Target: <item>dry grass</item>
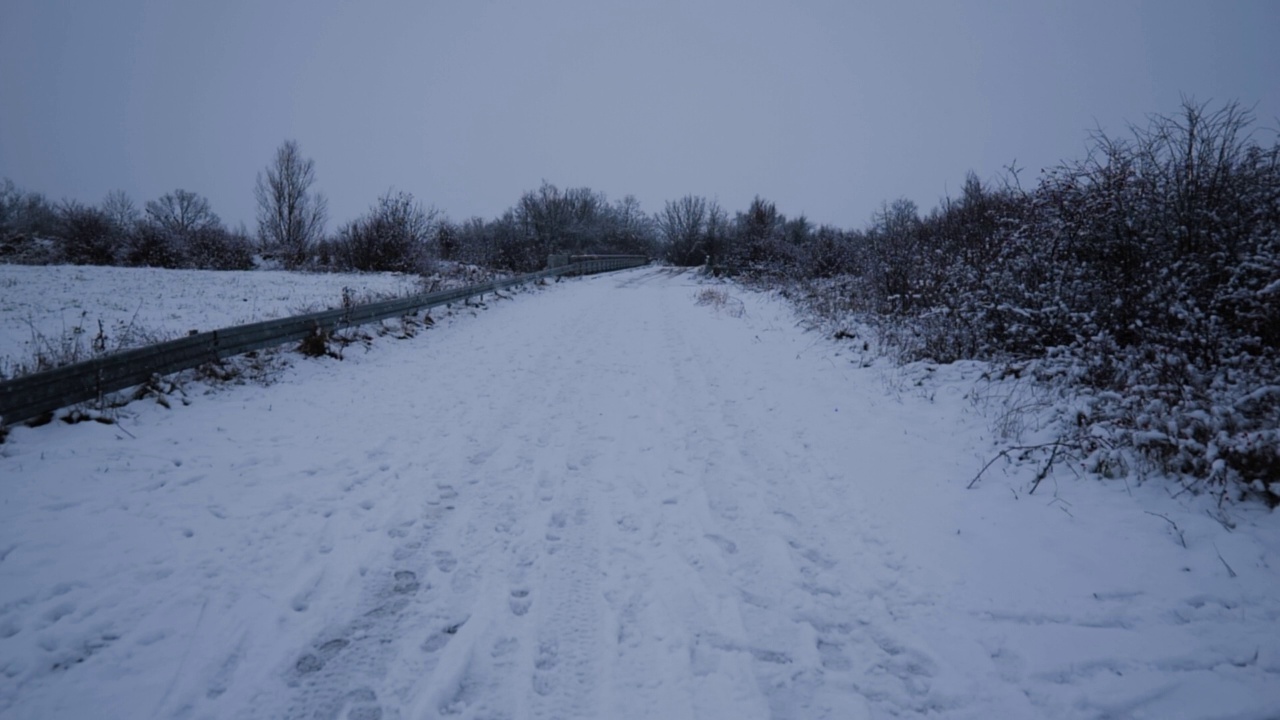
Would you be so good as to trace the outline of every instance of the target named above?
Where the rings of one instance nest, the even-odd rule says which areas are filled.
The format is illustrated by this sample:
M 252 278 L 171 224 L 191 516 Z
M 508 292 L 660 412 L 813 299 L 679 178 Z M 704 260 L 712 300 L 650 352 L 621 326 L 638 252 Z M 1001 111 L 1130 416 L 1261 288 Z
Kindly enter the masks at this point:
M 731 316 L 739 318 L 745 316 L 745 306 L 741 300 L 733 297 L 723 288 L 705 288 L 699 291 L 696 296 L 697 305 L 713 307 L 717 312 L 725 312 Z

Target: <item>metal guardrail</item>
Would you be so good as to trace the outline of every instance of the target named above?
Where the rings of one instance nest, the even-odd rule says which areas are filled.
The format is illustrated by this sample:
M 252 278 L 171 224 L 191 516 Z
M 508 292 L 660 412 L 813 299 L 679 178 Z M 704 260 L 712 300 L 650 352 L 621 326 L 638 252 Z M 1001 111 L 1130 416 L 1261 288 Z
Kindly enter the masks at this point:
M 589 259 L 583 258 L 569 264 L 511 278 L 437 292 L 225 328 L 103 356 L 43 372 L 35 373 L 0 382 L 0 427 L 35 419 L 56 410 L 142 384 L 155 376 L 174 373 L 252 351 L 299 341 L 317 334 L 328 334 L 341 329 L 398 317 L 548 277 L 586 275 L 643 266 L 650 261 L 643 256 L 600 256 Z

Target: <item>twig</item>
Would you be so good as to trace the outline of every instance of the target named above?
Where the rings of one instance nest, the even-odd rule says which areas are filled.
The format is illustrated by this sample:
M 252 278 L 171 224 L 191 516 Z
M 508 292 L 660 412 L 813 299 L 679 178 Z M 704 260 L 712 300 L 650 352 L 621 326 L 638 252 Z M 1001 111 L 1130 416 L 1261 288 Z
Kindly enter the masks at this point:
M 1236 578 L 1237 574 L 1231 567 L 1223 557 L 1220 551 L 1217 547 L 1215 542 L 1214 547 L 1218 558 L 1226 568 L 1228 571 L 1230 578 Z
M 1008 457 L 1009 449 L 1001 450 L 999 454 L 987 462 L 983 467 L 967 485 L 966 489 L 972 489 L 976 483 L 990 466 L 999 459 L 1003 457 Z
M 1074 515 L 1064 506 L 1068 506 L 1071 504 L 1060 497 L 1056 497 L 1047 504 L 1051 506 L 1061 501 L 1062 505 L 1057 506 L 1070 517 L 1074 518 Z
M 1179 478 L 1179 482 L 1182 486 L 1181 490 L 1171 496 L 1175 499 L 1188 492 L 1193 492 L 1196 486 L 1200 482 L 1201 478 L 1197 478 L 1188 484 L 1184 478 Z
M 1022 451 L 1037 450 L 1049 447 L 1054 448 L 1047 465 L 1039 472 L 1030 492 L 1034 492 L 1035 488 L 1047 475 L 1061 449 L 1066 444 L 1060 440 L 1051 442 L 1032 445 L 1011 446 L 1002 450 L 986 464 L 968 484 L 966 489 L 972 489 L 976 483 L 995 461 L 1003 457 L 1007 458 L 1012 451 Z
M 1235 526 L 1226 515 L 1224 511 L 1220 507 L 1218 515 L 1215 515 L 1207 509 L 1205 511 L 1206 515 L 1218 522 L 1223 528 L 1229 532 L 1234 530 Z
M 1029 496 L 1034 493 L 1040 483 L 1047 476 L 1056 460 L 1061 444 L 1056 442 L 1049 458 L 1045 465 L 1039 471 L 1028 493 Z
M 1188 548 L 1183 532 L 1175 522 L 1165 515 L 1149 511 L 1143 511 L 1147 514 L 1161 518 L 1165 520 L 1171 525 L 1176 533 L 1181 545 L 1186 549 Z

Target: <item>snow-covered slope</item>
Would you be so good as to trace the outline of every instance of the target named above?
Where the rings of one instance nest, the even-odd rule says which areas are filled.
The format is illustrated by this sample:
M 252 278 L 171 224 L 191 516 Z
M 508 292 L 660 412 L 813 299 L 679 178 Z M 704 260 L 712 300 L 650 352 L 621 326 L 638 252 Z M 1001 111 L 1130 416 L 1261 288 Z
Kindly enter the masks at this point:
M 692 274 L 644 269 L 559 284 L 408 339 L 348 353 L 345 361 L 296 362 L 273 387 L 227 386 L 174 410 L 137 402 L 118 426 L 90 423 L 17 429 L 0 449 L 0 716 L 19 718 L 145 717 L 238 718 L 880 718 L 1275 718 L 1280 711 L 1280 524 L 1260 508 L 1233 508 L 1234 532 L 1207 515 L 1207 499 L 1170 496 L 1159 481 L 1137 486 L 1062 475 L 1025 494 L 1035 467 L 993 467 L 974 491 L 964 487 L 993 452 L 987 418 L 968 396 L 976 366 L 940 368 L 918 388 L 880 367 L 862 368 L 837 346 L 799 330 L 783 303 L 731 289 L 742 305 L 702 306 Z

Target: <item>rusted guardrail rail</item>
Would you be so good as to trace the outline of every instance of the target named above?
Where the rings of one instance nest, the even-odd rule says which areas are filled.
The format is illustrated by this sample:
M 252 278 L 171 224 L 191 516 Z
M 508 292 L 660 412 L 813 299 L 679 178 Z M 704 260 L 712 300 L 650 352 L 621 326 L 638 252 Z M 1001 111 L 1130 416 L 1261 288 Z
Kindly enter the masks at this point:
M 455 289 L 219 329 L 143 347 L 122 351 L 47 371 L 35 373 L 0 382 L 0 427 L 39 418 L 47 413 L 145 383 L 157 375 L 166 375 L 256 350 L 300 341 L 318 333 L 328 334 L 341 329 L 384 320 L 467 299 L 547 277 L 586 275 L 643 266 L 650 261 L 643 256 L 597 256 L 574 258 L 575 262 L 520 276 Z

